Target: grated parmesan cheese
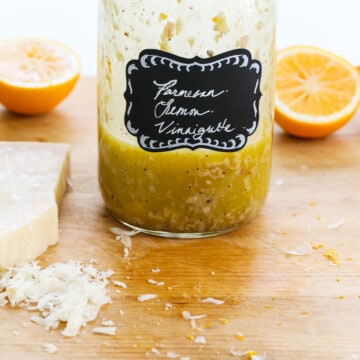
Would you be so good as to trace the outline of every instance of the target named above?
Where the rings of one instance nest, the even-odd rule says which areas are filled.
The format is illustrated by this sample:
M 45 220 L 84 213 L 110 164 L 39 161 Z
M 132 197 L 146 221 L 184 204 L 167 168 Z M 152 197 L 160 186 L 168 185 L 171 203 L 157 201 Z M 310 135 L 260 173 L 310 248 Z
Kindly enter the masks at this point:
M 58 350 L 58 348 L 54 345 L 50 343 L 46 343 L 42 344 L 42 347 L 47 353 L 52 354 L 56 353 Z
M 222 300 L 216 299 L 209 297 L 207 298 L 202 300 L 202 301 L 200 302 L 209 304 L 220 305 L 224 303 L 224 301 Z
M 113 326 L 103 326 L 101 327 L 94 327 L 92 331 L 93 331 L 93 333 L 99 334 L 112 336 L 116 335 L 116 331 L 117 327 Z
M 122 235 L 123 236 L 116 236 L 116 240 L 120 241 L 122 245 L 124 245 L 125 248 L 130 249 L 131 249 L 132 245 L 132 241 L 130 236 L 126 236 Z
M 124 247 L 123 254 L 124 254 L 124 258 L 128 258 L 129 256 L 129 249 L 126 247 Z
M 231 349 L 230 352 L 231 355 L 242 358 L 250 360 L 266 360 L 266 355 L 261 355 L 257 354 L 257 352 L 252 350 L 244 351 L 240 351 L 233 349 Z
M 191 325 L 192 329 L 196 329 L 196 321 L 194 320 L 201 319 L 207 316 L 208 315 L 191 315 L 190 312 L 186 311 L 184 311 L 183 310 L 182 315 L 186 320 L 190 320 Z
M 135 230 L 126 230 L 120 227 L 110 227 L 109 229 L 111 233 L 116 234 L 115 239 L 121 243 L 124 247 L 123 251 L 124 257 L 126 260 L 129 256 L 129 250 L 131 249 L 132 245 L 132 241 L 131 237 L 135 235 L 141 231 Z
M 148 279 L 148 283 L 151 284 L 159 286 L 163 286 L 166 284 L 163 282 L 159 282 L 153 279 Z
M 285 253 L 290 255 L 297 256 L 311 255 L 312 253 L 313 248 L 311 244 L 309 243 L 303 243 L 294 248 L 285 250 Z
M 165 306 L 165 310 L 167 311 L 174 308 L 174 305 L 170 303 L 166 303 Z
M 155 294 L 142 294 L 144 295 L 139 295 L 138 298 L 137 298 L 139 302 L 147 301 L 153 299 L 157 298 L 159 296 Z
M 120 236 L 131 236 L 135 235 L 141 231 L 135 230 L 126 230 L 122 228 L 118 227 L 112 227 L 108 229 L 111 230 L 109 231 L 115 235 Z
M 114 326 L 114 322 L 111 320 L 106 320 L 104 319 L 101 323 L 102 326 Z
M 161 353 L 158 349 L 154 348 L 151 348 L 151 352 L 157 355 L 161 355 Z
M 82 326 L 96 318 L 102 305 L 112 302 L 106 293 L 107 278 L 113 274 L 113 270 L 103 271 L 98 271 L 90 264 L 86 265 L 73 261 L 66 263 L 55 263 L 42 270 L 37 262 L 27 263 L 17 267 L 13 267 L 3 274 L 0 280 L 0 307 L 8 304 L 12 307 L 21 307 L 31 311 L 38 311 L 41 316 L 32 316 L 31 320 L 41 325 L 47 330 L 56 329 L 61 322 L 66 322 L 66 327 L 61 333 L 65 336 L 76 336 Z
M 121 287 L 125 289 L 127 288 L 127 285 L 123 282 L 116 280 L 111 281 L 113 282 L 113 284 L 119 287 Z
M 141 231 L 135 230 L 126 230 L 122 228 L 118 227 L 112 227 L 108 229 L 112 232 L 115 236 L 116 235 L 115 239 L 123 244 L 126 249 L 131 249 L 132 243 L 131 237 L 135 235 Z
M 194 339 L 194 343 L 201 344 L 206 344 L 206 340 L 204 336 L 198 336 Z
M 341 219 L 336 222 L 329 225 L 329 229 L 334 230 L 338 229 L 339 228 L 345 224 L 345 223 L 344 219 Z
M 179 357 L 179 355 L 174 352 L 167 352 L 166 356 L 168 357 L 166 358 L 174 359 Z

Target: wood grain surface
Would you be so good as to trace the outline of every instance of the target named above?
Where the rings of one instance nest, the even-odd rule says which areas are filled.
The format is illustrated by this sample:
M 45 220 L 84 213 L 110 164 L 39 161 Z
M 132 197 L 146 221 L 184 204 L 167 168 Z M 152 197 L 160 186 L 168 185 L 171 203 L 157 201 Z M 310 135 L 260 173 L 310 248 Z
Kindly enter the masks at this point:
M 60 215 L 60 240 L 39 259 L 43 266 L 56 262 L 66 262 L 71 259 L 86 263 L 96 258 L 96 269 L 112 269 L 116 272 L 110 279 L 125 282 L 127 288 L 119 288 L 110 283 L 107 290 L 113 301 L 102 308 L 97 319 L 86 326 L 76 338 L 66 338 L 60 332 L 63 327 L 48 332 L 29 320 L 32 313 L 16 308 L 0 307 L 0 359 L 7 359 L 201 359 L 246 359 L 239 354 L 251 350 L 267 359 L 336 359 L 355 360 L 360 358 L 360 120 L 359 112 L 342 130 L 327 138 L 319 140 L 301 140 L 287 136 L 279 128 L 275 130 L 271 187 L 266 204 L 258 217 L 242 229 L 219 237 L 197 240 L 180 240 L 157 238 L 142 234 L 135 235 L 127 258 L 123 246 L 109 230 L 116 222 L 107 212 L 100 197 L 97 180 L 96 79 L 82 78 L 73 92 L 57 109 L 45 115 L 36 117 L 21 117 L 10 113 L 0 106 L 0 140 L 30 140 L 64 142 L 72 145 L 72 187 L 65 197 Z M 97 335 L 91 331 L 105 319 L 112 320 L 118 328 L 115 336 Z M 196 329 L 181 315 L 184 310 L 193 315 L 207 315 L 196 321 Z M 54 344 L 59 350 L 50 356 L 41 346 L 46 343 Z M 157 294 L 157 299 L 140 302 L 137 296 L 150 293 Z M 330 248 L 338 253 L 338 265 L 325 255 Z M 202 303 L 208 297 L 225 301 L 220 305 Z M 305 250 L 308 255 L 291 255 Z

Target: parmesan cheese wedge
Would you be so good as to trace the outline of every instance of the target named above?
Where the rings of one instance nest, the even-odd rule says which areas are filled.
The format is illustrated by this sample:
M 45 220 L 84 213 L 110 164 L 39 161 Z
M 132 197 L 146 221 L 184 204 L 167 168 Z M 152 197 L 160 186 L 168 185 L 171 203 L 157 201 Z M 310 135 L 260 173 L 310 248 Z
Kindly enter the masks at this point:
M 4 268 L 34 260 L 40 255 L 51 245 L 55 244 L 58 240 L 58 211 L 67 187 L 67 181 L 70 174 L 70 145 L 63 144 L 32 142 L 14 142 L 6 141 L 0 143 L 0 268 Z

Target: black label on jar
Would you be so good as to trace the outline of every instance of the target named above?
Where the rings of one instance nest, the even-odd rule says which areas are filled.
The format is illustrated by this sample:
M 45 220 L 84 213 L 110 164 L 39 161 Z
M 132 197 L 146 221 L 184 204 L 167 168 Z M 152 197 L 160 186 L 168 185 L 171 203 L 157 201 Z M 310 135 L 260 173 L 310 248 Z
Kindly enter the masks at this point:
M 255 132 L 259 121 L 259 110 L 261 70 L 261 62 L 252 59 L 250 52 L 244 49 L 237 49 L 206 59 L 196 57 L 188 59 L 158 50 L 145 50 L 141 52 L 138 60 L 133 60 L 128 63 L 126 71 L 127 81 L 127 88 L 124 94 L 126 101 L 125 126 L 130 134 L 136 136 L 140 147 L 147 151 L 158 152 L 184 148 L 196 149 L 204 148 L 227 152 L 237 151 L 246 145 L 247 138 Z

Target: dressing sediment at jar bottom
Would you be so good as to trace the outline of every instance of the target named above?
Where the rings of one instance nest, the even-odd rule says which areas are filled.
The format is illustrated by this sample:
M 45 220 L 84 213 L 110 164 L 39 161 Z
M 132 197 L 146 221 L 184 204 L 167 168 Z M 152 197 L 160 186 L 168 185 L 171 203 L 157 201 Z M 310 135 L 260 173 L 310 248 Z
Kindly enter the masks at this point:
M 220 152 L 202 149 L 193 150 L 185 149 L 158 153 L 146 152 L 137 146 L 114 136 L 104 128 L 100 121 L 99 126 L 99 184 L 106 206 L 116 218 L 125 223 L 146 230 L 173 233 L 220 233 L 240 226 L 254 217 L 265 201 L 268 189 L 271 163 L 271 132 L 236 152 Z

